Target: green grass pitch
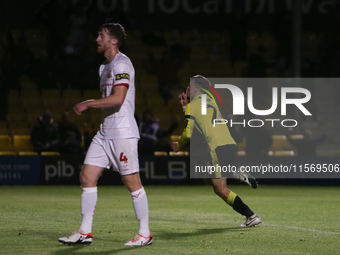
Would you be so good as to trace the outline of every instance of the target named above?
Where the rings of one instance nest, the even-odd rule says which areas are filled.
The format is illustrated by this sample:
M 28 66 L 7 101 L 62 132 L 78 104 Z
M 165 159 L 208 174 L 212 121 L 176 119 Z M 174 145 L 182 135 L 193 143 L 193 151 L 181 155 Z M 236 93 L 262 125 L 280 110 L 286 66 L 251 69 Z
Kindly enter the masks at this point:
M 81 191 L 80 187 L 58 186 L 0 186 L 0 255 L 13 254 L 64 254 L 68 255 L 77 254 L 183 254 L 323 254 L 339 254 L 340 234 L 339 212 L 340 206 L 340 187 L 260 186 L 256 191 L 245 185 L 233 185 L 228 187 L 239 195 L 246 204 L 261 217 L 263 224 L 252 228 L 240 228 L 239 226 L 245 219 L 214 194 L 210 186 L 145 186 L 149 201 L 150 219 L 150 226 L 155 242 L 148 247 L 125 247 L 124 243 L 136 236 L 138 229 L 138 222 L 135 217 L 130 194 L 123 186 L 110 187 L 106 186 L 99 186 L 98 199 L 93 228 L 94 242 L 88 246 L 70 246 L 59 244 L 57 239 L 62 236 L 66 236 L 77 230 L 81 222 L 80 207 L 80 197 Z

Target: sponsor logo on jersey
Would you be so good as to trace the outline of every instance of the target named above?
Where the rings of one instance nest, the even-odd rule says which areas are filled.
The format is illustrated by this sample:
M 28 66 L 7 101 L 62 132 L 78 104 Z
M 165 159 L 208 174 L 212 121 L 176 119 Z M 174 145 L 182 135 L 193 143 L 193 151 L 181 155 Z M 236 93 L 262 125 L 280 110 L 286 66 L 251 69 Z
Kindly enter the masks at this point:
M 107 78 L 112 78 L 111 70 L 109 70 L 109 74 L 108 72 Z
M 118 74 L 114 77 L 116 77 L 116 81 L 120 80 L 125 79 L 129 80 L 130 79 L 130 75 L 126 73 L 120 73 L 122 74 Z

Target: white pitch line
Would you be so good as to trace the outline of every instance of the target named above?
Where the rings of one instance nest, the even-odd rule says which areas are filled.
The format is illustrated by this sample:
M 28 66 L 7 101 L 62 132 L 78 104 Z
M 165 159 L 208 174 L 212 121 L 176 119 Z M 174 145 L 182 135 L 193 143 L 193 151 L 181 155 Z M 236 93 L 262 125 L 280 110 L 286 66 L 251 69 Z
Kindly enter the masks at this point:
M 304 228 L 292 226 L 284 225 L 271 224 L 265 223 L 261 223 L 261 225 L 277 227 L 288 228 L 300 230 L 314 232 L 330 234 L 335 234 L 340 235 L 340 232 L 334 232 L 326 231 L 311 229 Z M 239 221 L 237 220 L 231 219 L 215 218 L 210 218 L 213 219 L 225 221 Z
M 340 232 L 334 232 L 326 231 L 311 229 L 304 228 L 298 227 L 293 226 L 281 225 L 272 224 L 262 223 L 262 225 L 278 227 L 287 228 L 295 229 L 300 230 L 314 232 L 324 233 L 331 234 L 340 234 Z

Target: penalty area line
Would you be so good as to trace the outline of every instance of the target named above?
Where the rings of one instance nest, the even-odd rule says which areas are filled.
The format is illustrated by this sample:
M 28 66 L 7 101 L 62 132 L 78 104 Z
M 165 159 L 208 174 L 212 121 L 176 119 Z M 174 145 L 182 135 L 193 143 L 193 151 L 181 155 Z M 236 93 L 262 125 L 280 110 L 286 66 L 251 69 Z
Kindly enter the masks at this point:
M 311 229 L 299 227 L 284 225 L 273 224 L 265 223 L 261 223 L 259 226 L 261 225 L 268 226 L 276 227 L 287 228 L 306 231 L 313 232 L 315 232 L 329 234 L 335 234 L 340 235 L 340 232 L 335 232 L 325 231 L 313 229 Z M 215 218 L 211 218 L 213 219 L 225 221 L 237 221 L 238 223 L 238 220 L 231 219 Z

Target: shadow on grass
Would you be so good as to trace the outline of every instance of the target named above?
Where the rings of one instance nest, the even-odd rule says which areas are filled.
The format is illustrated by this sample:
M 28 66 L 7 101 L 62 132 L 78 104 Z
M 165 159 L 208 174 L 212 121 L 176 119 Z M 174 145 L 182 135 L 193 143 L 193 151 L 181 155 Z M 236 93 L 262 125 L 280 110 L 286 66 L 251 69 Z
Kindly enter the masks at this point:
M 90 245 L 73 245 L 71 246 L 67 245 L 63 245 L 60 250 L 53 252 L 53 254 L 58 255 L 66 255 L 64 254 L 71 255 L 78 255 L 84 253 L 82 254 L 91 255 L 111 254 L 116 254 L 120 252 L 126 251 L 137 252 L 134 250 L 142 248 L 142 249 L 145 247 L 127 247 L 107 250 L 98 251 L 86 252 L 86 248 Z
M 251 229 L 250 228 L 232 227 L 230 228 L 224 228 L 204 229 L 198 229 L 194 232 L 190 232 L 184 233 L 173 232 L 159 231 L 157 235 L 155 235 L 155 238 L 159 237 L 158 238 L 166 240 L 172 240 L 177 239 L 194 236 L 199 236 L 203 235 L 216 234 L 230 232 L 240 232 L 251 231 Z

